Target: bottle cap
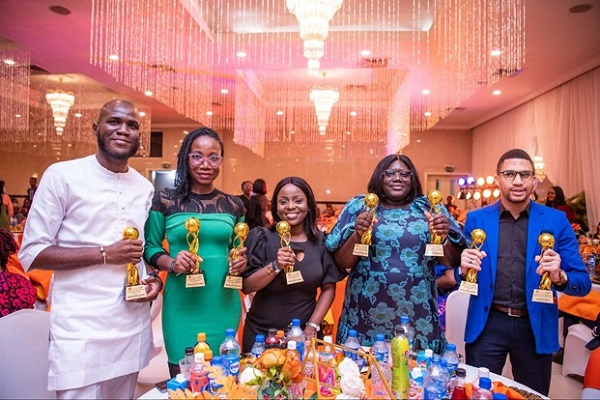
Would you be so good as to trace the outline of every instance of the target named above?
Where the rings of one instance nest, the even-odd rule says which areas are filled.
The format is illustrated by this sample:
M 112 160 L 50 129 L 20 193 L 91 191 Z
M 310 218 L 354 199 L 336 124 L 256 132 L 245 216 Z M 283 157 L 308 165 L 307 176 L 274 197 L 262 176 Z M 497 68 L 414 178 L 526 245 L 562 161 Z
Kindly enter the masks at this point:
M 376 334 L 376 341 L 384 341 L 385 339 L 385 335 L 383 334 Z
M 206 341 L 206 333 L 204 332 L 199 332 L 197 335 L 197 341 Z
M 291 340 L 293 341 L 288 341 L 287 345 L 289 350 L 296 350 L 297 346 L 295 341 Z
M 466 370 L 463 368 L 458 368 L 457 367 L 456 372 L 457 377 L 467 378 L 466 377 Z
M 452 343 L 448 343 L 446 348 L 448 352 L 449 351 L 456 351 L 456 345 Z
M 268 335 L 271 336 L 275 336 L 277 334 L 277 330 L 273 328 L 272 328 L 268 330 Z
M 285 336 L 285 332 L 282 330 L 277 330 L 276 332 L 276 336 L 280 338 L 283 338 Z
M 220 356 L 214 356 L 211 362 L 212 365 L 222 365 L 222 357 Z
M 235 332 L 235 330 L 231 328 L 227 328 L 229 329 L 226 329 L 225 334 L 227 336 L 234 336 Z
M 325 335 L 323 339 L 324 342 L 329 343 L 333 343 L 333 340 L 331 335 Z
M 489 378 L 485 377 L 481 377 L 479 380 L 479 387 L 485 389 L 491 389 L 491 381 Z
M 506 395 L 502 393 L 493 393 L 493 400 L 506 400 L 508 399 Z
M 186 380 L 183 374 L 181 373 L 180 373 L 176 375 L 175 380 L 178 382 L 182 382 L 186 381 Z
M 409 317 L 406 315 L 402 315 L 400 319 L 402 325 L 403 324 L 409 323 Z
M 296 318 L 292 319 L 292 326 L 300 326 L 300 319 Z
M 258 334 L 257 336 L 256 334 L 256 339 L 254 340 L 258 343 L 266 341 L 265 340 L 265 336 L 262 334 Z
M 396 336 L 405 335 L 405 328 L 399 325 L 396 325 L 394 329 L 395 335 Z
M 348 336 L 351 337 L 357 337 L 358 335 L 357 331 L 353 329 L 351 329 L 350 331 L 349 329 Z
M 433 356 L 433 350 L 431 349 L 425 349 L 424 353 L 426 358 L 432 358 Z
M 187 356 L 193 355 L 194 354 L 194 350 L 193 347 L 186 347 L 184 351 L 184 354 Z

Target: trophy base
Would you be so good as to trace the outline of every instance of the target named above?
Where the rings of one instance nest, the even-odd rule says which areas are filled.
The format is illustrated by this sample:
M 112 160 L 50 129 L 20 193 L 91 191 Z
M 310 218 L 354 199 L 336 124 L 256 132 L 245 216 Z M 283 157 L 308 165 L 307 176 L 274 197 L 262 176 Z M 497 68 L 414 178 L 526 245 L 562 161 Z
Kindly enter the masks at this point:
M 465 281 L 462 281 L 459 288 L 459 291 L 466 293 L 473 296 L 478 296 L 478 284 Z
M 126 286 L 125 289 L 125 299 L 126 301 L 130 301 L 147 298 L 146 288 L 145 285 L 135 285 L 133 286 Z
M 551 290 L 547 290 L 535 289 L 532 297 L 532 301 L 535 302 L 541 303 L 552 304 L 554 303 L 554 296 L 552 291 Z
M 369 245 L 365 244 L 360 244 L 356 243 L 354 247 L 352 255 L 356 256 L 363 257 L 368 257 L 369 255 Z
M 194 274 L 190 274 L 186 276 L 186 283 L 185 287 L 187 288 L 191 288 L 202 287 L 206 286 L 204 276 L 202 272 L 201 272 Z
M 426 247 L 424 256 L 437 257 L 442 257 L 444 256 L 444 252 L 443 245 L 441 244 L 427 244 Z
M 229 289 L 241 290 L 243 287 L 243 278 L 240 276 L 227 275 L 225 279 L 225 281 L 223 287 Z
M 286 279 L 287 285 L 290 285 L 302 282 L 304 281 L 302 276 L 301 271 L 292 271 L 294 272 L 290 272 L 286 273 Z

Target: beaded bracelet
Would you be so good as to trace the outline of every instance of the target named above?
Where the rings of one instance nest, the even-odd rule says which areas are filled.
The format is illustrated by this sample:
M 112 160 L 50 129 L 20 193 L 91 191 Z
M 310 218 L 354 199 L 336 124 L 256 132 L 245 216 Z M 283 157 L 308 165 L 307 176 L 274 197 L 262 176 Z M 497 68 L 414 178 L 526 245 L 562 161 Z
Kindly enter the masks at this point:
M 106 253 L 104 248 L 101 244 L 100 249 L 100 251 L 103 261 L 104 266 L 106 263 L 106 256 L 107 258 Z
M 176 259 L 173 259 L 169 267 L 168 271 L 169 273 L 173 273 L 174 272 L 174 268 L 176 263 Z

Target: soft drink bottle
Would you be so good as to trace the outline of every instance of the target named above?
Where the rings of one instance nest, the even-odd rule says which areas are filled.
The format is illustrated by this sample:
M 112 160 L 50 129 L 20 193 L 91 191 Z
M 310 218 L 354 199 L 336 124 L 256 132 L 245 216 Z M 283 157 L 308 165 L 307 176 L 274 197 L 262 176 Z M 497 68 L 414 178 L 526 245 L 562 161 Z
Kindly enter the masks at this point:
M 190 388 L 193 392 L 198 393 L 204 392 L 206 390 L 209 383 L 208 375 L 204 368 L 204 353 L 200 352 L 194 355 L 194 364 L 190 372 Z
M 277 330 L 272 328 L 268 330 L 268 335 L 265 341 L 265 349 L 278 348 L 280 348 L 280 344 L 279 340 L 276 335 L 277 334 Z
M 296 341 L 296 349 L 300 356 L 300 360 L 303 360 L 304 356 L 304 349 L 305 339 L 304 332 L 300 325 L 301 325 L 300 319 L 294 318 L 292 321 L 292 325 L 288 333 L 288 341 Z
M 330 385 L 334 387 L 336 383 L 336 375 L 335 370 L 336 368 L 335 353 L 332 347 L 328 345 L 324 345 L 318 352 L 318 360 L 322 364 L 318 364 L 317 368 L 319 369 L 319 379 L 321 383 Z M 333 395 L 332 388 L 321 384 L 320 389 L 320 394 L 323 396 L 328 397 Z
M 377 334 L 375 340 L 373 347 L 371 349 L 373 355 L 382 372 L 381 376 L 375 365 L 371 367 L 371 393 L 379 397 L 387 397 L 389 396 L 384 383 L 385 381 L 389 387 L 391 384 L 391 368 L 389 362 L 389 350 L 385 340 L 385 336 L 382 334 Z
M 289 386 L 289 394 L 291 399 L 302 399 L 303 386 L 302 382 L 298 383 L 291 383 Z M 297 350 L 297 343 L 291 339 L 287 344 L 288 346 L 286 354 L 286 358 L 294 358 L 300 361 L 300 356 Z
M 261 334 L 257 334 L 256 337 L 255 342 L 251 350 L 253 357 L 258 358 L 261 356 L 265 349 L 265 336 Z
M 395 327 L 395 336 L 392 340 L 391 346 L 392 360 L 392 393 L 395 399 L 407 399 L 408 397 L 410 385 L 409 376 L 408 363 L 410 347 L 408 340 L 404 334 L 404 329 L 400 326 Z
M 463 368 L 456 368 L 456 374 L 457 380 L 453 392 L 451 396 L 451 400 L 468 400 L 465 387 L 466 374 L 466 370 Z
M 459 363 L 459 359 L 458 355 L 456 351 L 456 345 L 452 343 L 448 343 L 445 351 L 442 357 L 443 360 L 446 360 L 447 365 L 447 369 L 449 376 L 449 381 L 447 391 L 448 398 L 453 394 L 454 388 L 456 384 L 456 369 Z
M 282 330 L 277 330 L 276 332 L 276 336 L 279 341 L 279 348 L 284 350 L 287 349 L 287 340 L 285 336 L 285 332 Z
M 493 400 L 493 395 L 491 391 L 491 380 L 486 377 L 481 377 L 479 380 L 479 389 L 475 391 L 472 395 L 471 399 L 476 400 Z
M 194 354 L 198 353 L 199 352 L 205 353 L 207 350 L 211 350 L 210 347 L 206 341 L 206 333 L 200 331 L 197 335 L 197 342 L 194 348 Z

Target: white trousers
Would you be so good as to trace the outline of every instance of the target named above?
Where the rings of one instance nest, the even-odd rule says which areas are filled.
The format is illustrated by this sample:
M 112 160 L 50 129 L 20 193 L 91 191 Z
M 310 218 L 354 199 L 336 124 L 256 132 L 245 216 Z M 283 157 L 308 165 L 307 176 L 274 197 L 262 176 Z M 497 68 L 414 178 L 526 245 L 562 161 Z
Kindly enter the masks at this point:
M 134 395 L 136 385 L 139 372 L 130 374 L 78 388 L 56 391 L 58 399 L 63 399 L 67 400 L 76 399 L 132 399 Z

